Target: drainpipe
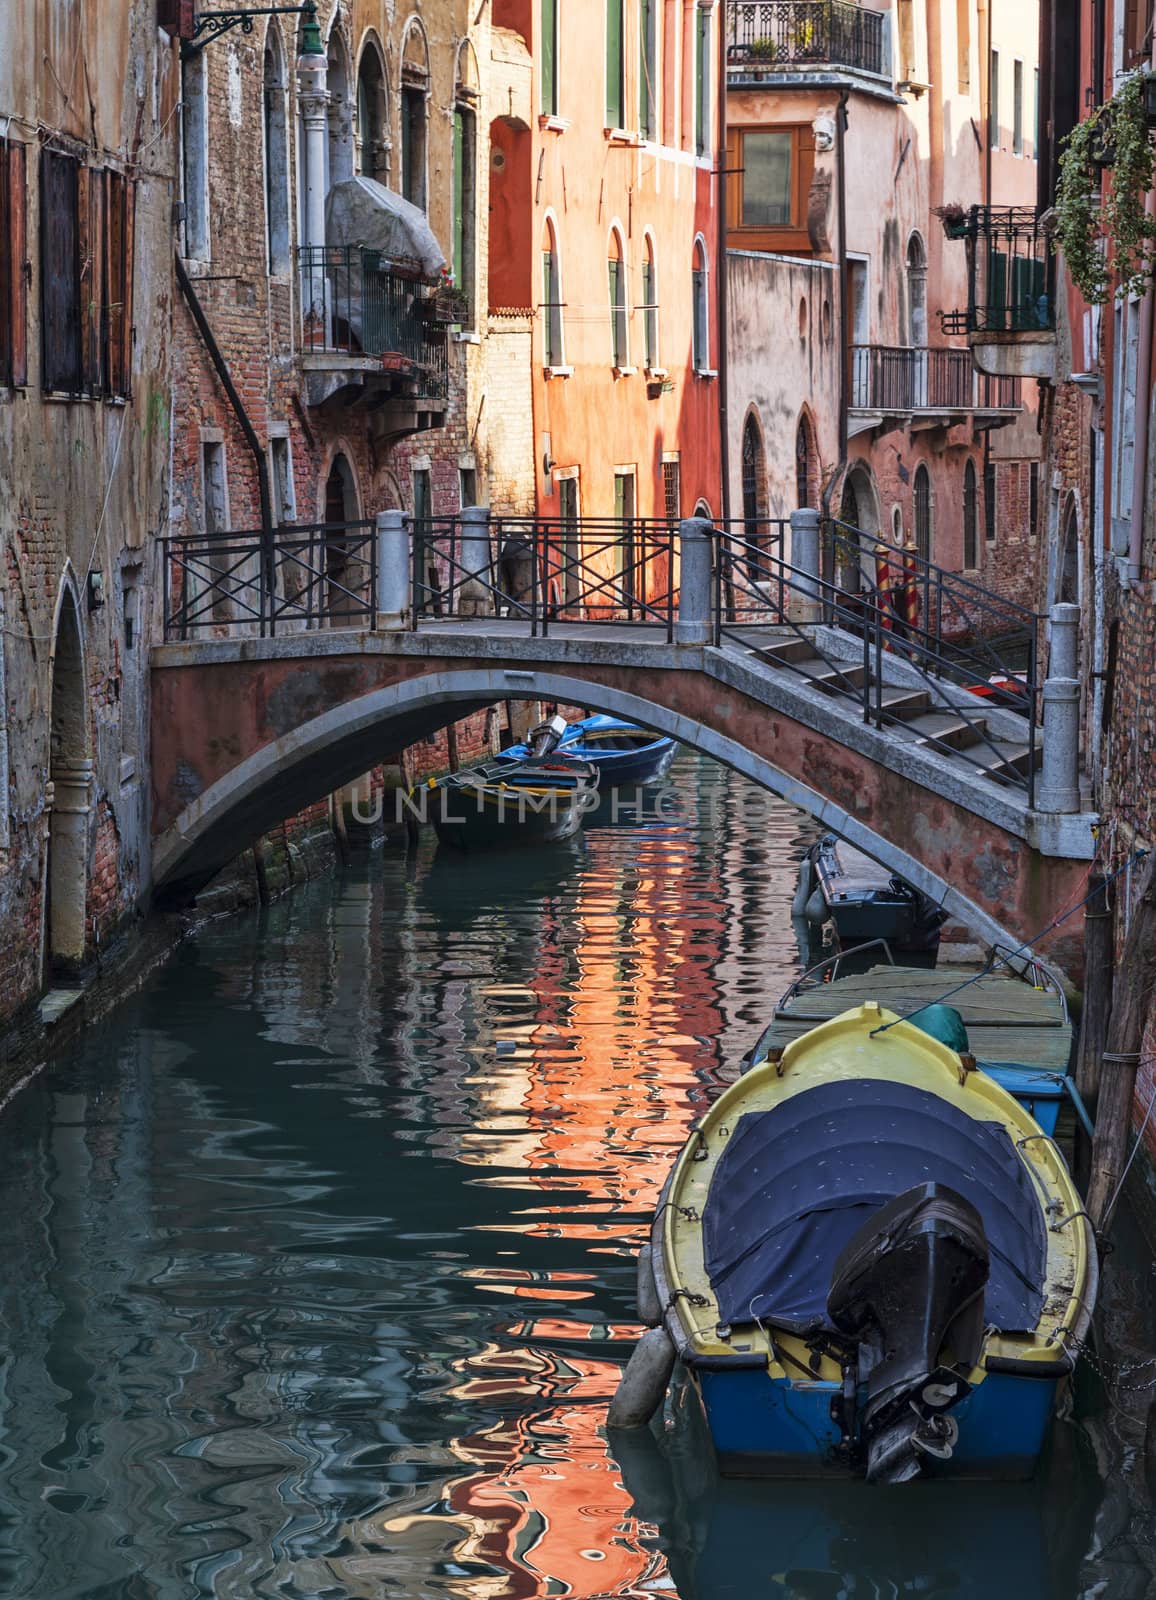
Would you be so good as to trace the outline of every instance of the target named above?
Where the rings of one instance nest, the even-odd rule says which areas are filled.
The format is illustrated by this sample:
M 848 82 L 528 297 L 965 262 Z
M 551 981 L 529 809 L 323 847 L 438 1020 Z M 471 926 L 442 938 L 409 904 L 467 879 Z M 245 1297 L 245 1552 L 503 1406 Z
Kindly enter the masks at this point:
M 261 525 L 261 562 L 263 577 L 261 588 L 261 636 L 272 630 L 272 621 L 266 617 L 266 605 L 273 593 L 274 557 L 274 532 L 267 461 L 264 450 L 233 381 L 226 362 L 181 258 L 177 254 L 175 261 L 177 281 L 191 312 L 199 333 L 252 454 L 258 481 Z
M 836 115 L 837 204 L 839 247 L 838 267 L 839 271 L 840 381 L 839 416 L 839 465 L 841 469 L 846 467 L 848 456 L 848 443 L 849 365 L 850 361 L 847 281 L 845 135 L 848 121 L 847 112 L 849 90 L 842 89 Z
M 720 2 L 716 9 L 718 20 L 718 158 L 716 165 L 718 176 L 717 214 L 718 218 L 717 258 L 718 262 L 718 364 L 721 490 L 721 516 L 725 525 L 730 520 L 730 508 L 728 392 L 728 353 L 727 186 L 729 174 L 727 166 L 727 67 L 725 33 L 727 10 Z
M 1154 295 L 1150 279 L 1140 307 L 1135 394 L 1144 398 L 1144 405 L 1136 405 L 1132 493 L 1127 569 L 1122 577 L 1125 588 L 1140 581 L 1152 397 L 1150 393 L 1151 361 L 1154 317 Z M 1145 197 L 1145 215 L 1149 218 L 1156 217 L 1156 191 L 1150 188 Z M 1151 68 L 1156 71 L 1156 37 L 1154 37 L 1150 61 Z

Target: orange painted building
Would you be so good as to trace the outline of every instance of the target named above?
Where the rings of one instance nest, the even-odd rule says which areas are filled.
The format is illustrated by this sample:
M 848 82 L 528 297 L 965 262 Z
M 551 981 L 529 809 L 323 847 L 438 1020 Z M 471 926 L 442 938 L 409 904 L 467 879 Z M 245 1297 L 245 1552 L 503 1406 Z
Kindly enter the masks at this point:
M 503 56 L 492 95 L 489 242 L 490 325 L 524 328 L 531 366 L 534 477 L 521 476 L 526 511 L 562 520 L 690 515 L 700 503 L 718 515 L 720 495 L 718 393 L 719 336 L 716 315 L 720 9 L 682 0 L 495 0 L 494 57 Z M 511 480 L 516 467 L 493 474 Z

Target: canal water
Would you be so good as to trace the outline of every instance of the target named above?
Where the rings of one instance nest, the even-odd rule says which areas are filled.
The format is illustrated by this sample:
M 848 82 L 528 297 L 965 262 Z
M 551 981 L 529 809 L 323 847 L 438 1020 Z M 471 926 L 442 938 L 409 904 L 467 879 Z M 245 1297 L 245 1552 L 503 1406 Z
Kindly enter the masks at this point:
M 605 1407 L 633 1338 L 634 1252 L 672 1157 L 799 967 L 789 914 L 798 859 L 815 825 L 712 763 L 680 757 L 662 815 L 589 829 L 569 845 L 472 859 L 382 851 L 265 911 L 205 927 L 134 1002 L 21 1093 L 0 1123 L 0 1594 L 42 1600 L 177 1600 L 200 1596 L 302 1600 L 672 1596 L 676 1600 L 1015 1596 L 1020 1600 L 1148 1592 L 1136 1531 L 1136 1456 L 1117 1453 L 1100 1425 L 1061 1424 L 1047 1473 L 1029 1486 L 928 1485 L 897 1493 L 854 1486 L 719 1484 L 685 1403 L 676 1404 L 662 1438 L 605 1438 Z

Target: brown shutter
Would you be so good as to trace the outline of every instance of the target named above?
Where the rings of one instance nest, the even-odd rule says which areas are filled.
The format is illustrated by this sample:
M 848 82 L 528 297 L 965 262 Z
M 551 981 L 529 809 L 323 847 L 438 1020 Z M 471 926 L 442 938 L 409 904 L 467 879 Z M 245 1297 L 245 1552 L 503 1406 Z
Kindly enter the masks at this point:
M 79 288 L 82 353 L 82 391 L 89 395 L 100 395 L 104 388 L 105 281 L 104 264 L 104 185 L 105 172 L 81 165 L 78 177 L 78 226 L 80 273 Z
M 10 252 L 11 277 L 10 314 L 11 344 L 11 382 L 15 387 L 27 384 L 27 193 L 26 148 L 23 143 L 12 143 L 7 150 L 7 215 L 4 237 Z
M 0 385 L 11 385 L 13 364 L 14 284 L 17 269 L 17 259 L 11 245 L 11 219 L 10 187 L 7 140 L 0 139 Z
M 49 392 L 79 394 L 82 383 L 82 325 L 80 283 L 79 188 L 79 165 L 73 158 L 45 148 L 41 153 L 40 249 L 42 325 L 42 387 Z

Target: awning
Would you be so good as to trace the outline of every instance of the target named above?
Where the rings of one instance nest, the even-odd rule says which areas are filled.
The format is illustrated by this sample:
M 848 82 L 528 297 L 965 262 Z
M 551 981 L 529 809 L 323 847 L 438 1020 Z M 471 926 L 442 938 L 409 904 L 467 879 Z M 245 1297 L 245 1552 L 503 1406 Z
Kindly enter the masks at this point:
M 329 245 L 362 247 L 379 251 L 392 261 L 414 264 L 426 278 L 435 278 L 447 263 L 423 211 L 375 180 L 359 175 L 334 184 L 329 191 L 326 204 L 326 240 Z

